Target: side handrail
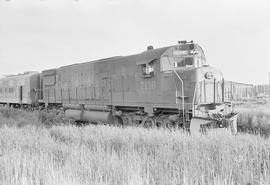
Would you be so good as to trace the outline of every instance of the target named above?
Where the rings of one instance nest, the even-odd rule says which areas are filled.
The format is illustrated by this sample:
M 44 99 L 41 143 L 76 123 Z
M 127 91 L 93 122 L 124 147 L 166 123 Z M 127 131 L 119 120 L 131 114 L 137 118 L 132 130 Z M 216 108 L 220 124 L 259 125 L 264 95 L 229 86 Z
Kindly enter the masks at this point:
M 195 97 L 197 93 L 197 87 L 198 83 L 196 81 L 195 83 L 195 88 L 193 96 L 192 105 L 192 115 L 194 118 L 195 114 Z
M 183 117 L 183 126 L 185 123 L 185 114 L 184 116 L 185 112 L 184 103 L 185 103 L 184 96 L 184 84 L 182 79 L 178 73 L 177 74 L 176 70 L 173 70 L 173 71 L 176 75 L 180 81 L 182 85 L 182 90 L 181 88 L 182 92 L 182 103 Z

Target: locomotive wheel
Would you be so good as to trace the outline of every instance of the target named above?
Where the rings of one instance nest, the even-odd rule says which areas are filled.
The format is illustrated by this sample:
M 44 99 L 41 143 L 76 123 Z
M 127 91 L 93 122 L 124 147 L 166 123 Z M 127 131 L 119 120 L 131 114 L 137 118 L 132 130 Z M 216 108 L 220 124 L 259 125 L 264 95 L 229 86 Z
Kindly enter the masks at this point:
M 155 126 L 155 122 L 154 119 L 147 117 L 145 118 L 144 118 L 141 124 L 141 126 L 143 126 L 145 128 L 151 128 Z
M 166 120 L 165 125 L 166 128 L 171 129 L 175 128 L 175 123 L 169 120 Z
M 114 120 L 113 124 L 116 126 L 123 126 L 123 121 L 121 117 L 119 116 L 114 116 Z
M 124 127 L 125 126 L 133 124 L 132 123 L 132 119 L 130 117 L 126 116 L 127 117 L 122 117 Z
M 167 118 L 160 118 L 162 119 L 158 119 L 155 124 L 157 128 L 167 128 L 171 129 L 175 127 L 175 124 Z
M 156 127 L 159 128 L 163 127 L 163 122 L 161 120 L 157 120 L 159 121 L 156 121 Z

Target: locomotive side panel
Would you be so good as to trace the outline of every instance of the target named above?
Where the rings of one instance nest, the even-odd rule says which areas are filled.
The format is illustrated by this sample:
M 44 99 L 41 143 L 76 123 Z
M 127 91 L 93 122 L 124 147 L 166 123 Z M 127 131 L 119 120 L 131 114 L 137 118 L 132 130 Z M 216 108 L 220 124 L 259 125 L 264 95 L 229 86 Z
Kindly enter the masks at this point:
M 171 83 L 166 84 L 161 83 L 161 79 L 163 79 L 163 75 L 159 69 L 160 64 L 158 59 L 151 59 L 144 61 L 139 60 L 137 56 L 132 56 L 125 58 L 121 61 L 113 63 L 111 68 L 112 74 L 112 99 L 113 105 L 117 106 L 136 107 L 150 107 L 150 108 L 166 106 L 167 107 L 171 106 L 175 107 L 174 102 L 175 104 L 175 98 L 172 97 L 171 86 L 176 87 Z M 167 94 L 162 93 L 167 91 Z M 175 93 L 175 90 L 172 91 Z
M 113 81 L 112 88 L 113 93 L 112 98 L 113 105 L 119 106 L 142 107 L 150 107 L 150 109 L 156 107 L 175 107 L 175 97 L 171 94 L 175 93 L 175 89 L 171 90 L 171 89 L 176 87 L 172 82 L 168 81 L 171 80 L 171 73 L 164 78 L 164 74 L 160 72 L 160 64 L 159 60 L 160 54 L 152 55 L 148 55 L 144 54 L 140 54 L 126 57 L 121 61 L 117 63 L 113 63 L 113 65 L 111 69 L 113 73 L 112 74 Z M 162 81 L 162 80 L 167 78 L 168 80 Z M 144 57 L 141 56 L 144 55 Z
M 82 104 L 85 105 L 93 105 L 135 107 L 140 107 L 147 108 L 151 113 L 155 107 L 160 108 L 179 108 L 179 105 L 176 105 L 175 86 L 172 74 L 165 74 L 160 71 L 160 63 L 159 58 L 161 53 L 165 51 L 168 48 L 162 48 L 162 50 L 154 51 L 148 51 L 142 54 L 127 56 L 129 57 L 119 57 L 84 63 L 61 67 L 57 69 L 55 73 L 51 73 L 46 70 L 43 75 L 43 95 L 45 103 L 71 104 L 76 105 Z
M 61 67 L 56 70 L 55 77 L 55 84 L 46 84 L 46 82 L 43 82 L 44 94 L 44 99 L 45 103 L 58 103 L 78 105 L 78 104 L 105 105 L 111 105 L 112 93 L 111 89 L 112 83 L 110 62 L 106 61 L 99 61 L 97 62 L 90 62 L 68 66 Z M 43 75 L 43 78 L 46 79 L 47 77 Z
M 128 58 L 126 57 L 121 60 L 114 63 L 111 63 L 112 73 L 112 101 L 113 105 L 120 106 L 138 106 L 138 100 L 139 96 L 137 90 L 138 86 L 136 83 L 136 65 L 132 59 L 135 56 L 132 56 Z

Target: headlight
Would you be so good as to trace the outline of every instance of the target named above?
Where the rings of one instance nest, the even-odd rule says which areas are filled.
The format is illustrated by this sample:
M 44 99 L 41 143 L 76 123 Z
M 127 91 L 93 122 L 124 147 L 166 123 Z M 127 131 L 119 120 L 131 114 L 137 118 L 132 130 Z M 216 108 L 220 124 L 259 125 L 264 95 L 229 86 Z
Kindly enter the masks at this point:
M 206 72 L 205 75 L 204 75 L 206 79 L 212 79 L 213 77 L 213 73 L 211 72 Z

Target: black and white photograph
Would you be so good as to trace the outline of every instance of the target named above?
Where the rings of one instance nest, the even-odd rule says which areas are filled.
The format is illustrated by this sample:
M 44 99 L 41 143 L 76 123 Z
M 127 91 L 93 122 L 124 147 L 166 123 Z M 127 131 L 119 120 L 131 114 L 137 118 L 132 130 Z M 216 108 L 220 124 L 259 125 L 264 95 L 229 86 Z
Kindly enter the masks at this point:
M 0 0 L 0 185 L 270 185 L 270 5 L 270 0 L 63 0 Z

